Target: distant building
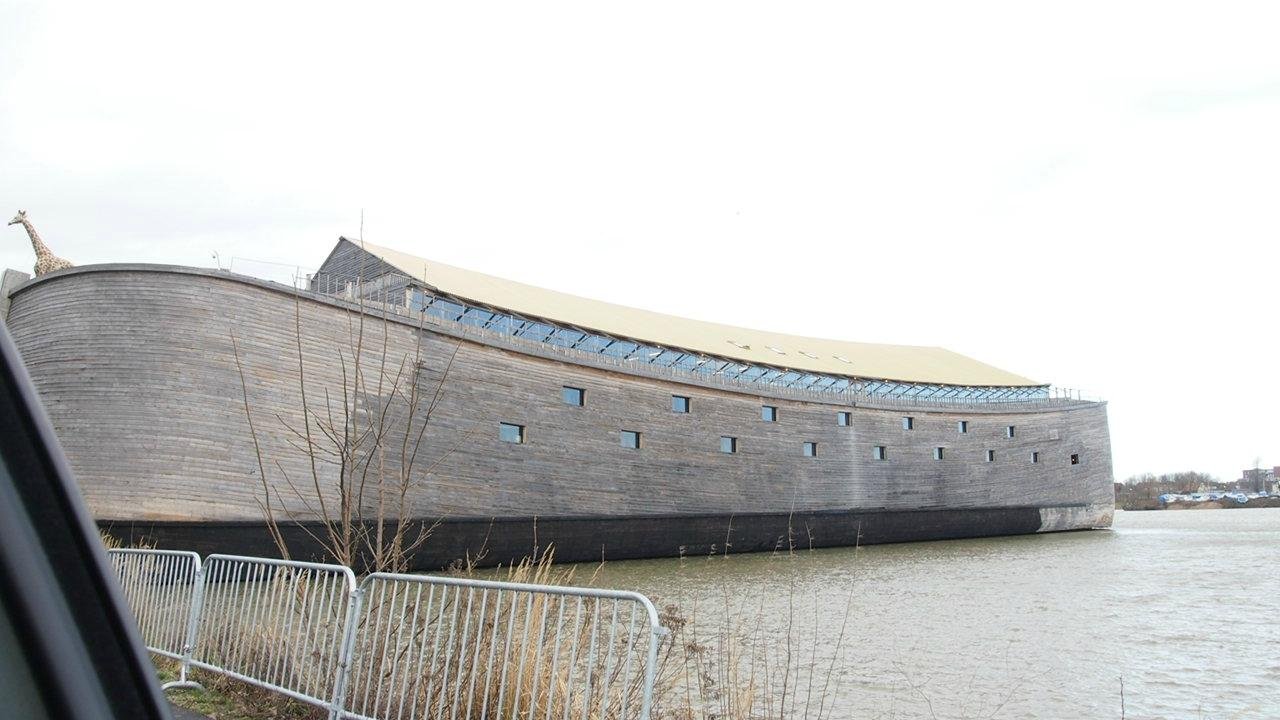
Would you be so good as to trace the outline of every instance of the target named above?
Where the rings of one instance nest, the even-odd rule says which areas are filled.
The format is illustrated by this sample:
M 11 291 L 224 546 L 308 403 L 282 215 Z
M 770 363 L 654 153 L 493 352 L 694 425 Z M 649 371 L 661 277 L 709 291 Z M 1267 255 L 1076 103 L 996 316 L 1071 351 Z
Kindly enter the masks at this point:
M 1250 468 L 1242 471 L 1242 477 L 1239 482 L 1240 489 L 1251 492 L 1272 491 L 1276 490 L 1277 481 L 1280 477 L 1280 465 L 1272 468 Z

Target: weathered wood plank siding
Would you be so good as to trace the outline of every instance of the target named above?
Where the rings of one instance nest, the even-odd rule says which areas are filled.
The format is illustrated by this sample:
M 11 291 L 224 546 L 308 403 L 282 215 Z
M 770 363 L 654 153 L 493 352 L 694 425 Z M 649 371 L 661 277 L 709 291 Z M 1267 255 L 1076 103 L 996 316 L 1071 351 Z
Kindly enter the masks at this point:
M 382 319 L 278 286 L 216 272 L 154 266 L 90 266 L 48 275 L 23 286 L 13 295 L 8 324 L 49 411 L 91 509 L 98 518 L 198 521 L 261 519 L 262 487 L 231 342 L 236 338 L 272 494 L 296 518 L 312 517 L 283 478 L 310 486 L 310 465 L 291 429 L 303 427 L 295 314 L 300 325 L 303 374 L 313 410 L 341 395 L 354 370 L 354 350 L 363 332 L 361 367 L 372 385 L 384 359 L 392 375 L 421 353 L 428 391 L 454 358 L 417 463 L 411 511 L 418 518 L 609 517 L 938 509 L 1079 508 L 1071 527 L 1109 524 L 1112 502 L 1110 442 L 1104 403 L 923 410 L 844 406 L 678 383 L 514 351 L 420 327 L 405 318 Z M 499 421 L 525 425 L 527 442 L 520 445 L 498 441 Z M 563 385 L 586 389 L 584 407 L 565 405 L 560 396 Z M 620 430 L 642 432 L 641 449 L 621 447 Z M 692 397 L 690 414 L 671 412 L 672 394 Z M 321 486 L 331 492 L 337 467 L 320 463 Z M 737 454 L 720 453 L 720 436 L 737 437 Z M 778 422 L 761 421 L 761 404 L 778 406 Z M 361 403 L 369 411 L 389 400 L 372 395 Z M 817 457 L 803 457 L 802 443 L 817 442 Z M 839 410 L 853 412 L 851 426 L 837 425 Z M 887 460 L 873 460 L 873 447 L 887 447 Z M 914 417 L 914 430 L 903 430 L 903 415 Z M 969 432 L 958 433 L 958 420 L 968 420 Z
M 311 279 L 309 287 L 313 292 L 329 295 L 336 295 L 343 292 L 346 287 L 360 288 L 365 297 L 377 297 L 391 304 L 404 305 L 404 290 L 410 286 L 409 278 L 397 268 L 363 250 L 354 242 L 342 237 L 316 274 Z

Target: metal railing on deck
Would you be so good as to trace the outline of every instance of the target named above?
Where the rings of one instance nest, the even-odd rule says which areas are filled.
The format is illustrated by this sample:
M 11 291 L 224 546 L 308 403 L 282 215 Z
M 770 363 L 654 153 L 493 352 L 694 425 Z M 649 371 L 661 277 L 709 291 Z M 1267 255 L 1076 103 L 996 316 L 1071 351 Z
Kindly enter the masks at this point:
M 315 294 L 324 300 L 358 306 L 361 310 L 400 318 L 450 336 L 468 339 L 530 355 L 667 381 L 735 392 L 836 405 L 892 409 L 915 409 L 962 410 L 989 413 L 1030 411 L 1065 407 L 1102 401 L 1079 390 L 1051 387 L 1046 390 L 1047 397 L 1036 398 L 980 399 L 949 397 L 922 397 L 869 393 L 850 388 L 842 391 L 805 389 L 758 383 L 672 367 L 655 365 L 602 354 L 583 351 L 439 318 L 426 313 L 411 311 L 406 304 L 383 303 L 372 297 L 359 300 Z
M 329 718 L 530 718 L 647 720 L 650 713 L 659 640 L 664 633 L 655 606 L 642 594 L 623 591 L 398 574 L 372 574 L 358 584 L 352 570 L 344 566 L 214 554 L 202 561 L 196 553 L 159 550 L 109 550 L 110 558 L 149 650 L 181 662 L 181 677 L 165 688 L 196 685 L 186 677 L 192 667 L 226 675 L 328 710 Z
M 1039 394 L 1028 396 L 1020 387 L 998 388 L 955 388 L 921 385 L 923 392 L 875 392 L 853 386 L 842 389 L 812 389 L 724 376 L 582 350 L 518 336 L 439 317 L 412 308 L 411 289 L 418 281 L 410 276 L 391 273 L 359 283 L 339 282 L 326 273 L 305 273 L 291 264 L 283 267 L 294 272 L 290 282 L 282 283 L 311 298 L 427 325 L 447 335 L 466 338 L 532 355 L 686 384 L 802 401 L 882 409 L 959 410 L 988 413 L 1021 412 L 1064 408 L 1102 402 L 1099 398 L 1074 389 L 1038 385 Z M 273 275 L 252 271 L 244 258 L 232 258 L 240 263 L 234 270 L 277 283 Z M 965 396 L 965 391 L 984 390 L 984 396 Z M 873 386 L 887 381 L 859 380 Z M 794 371 L 803 376 L 813 375 L 806 371 Z M 279 265 L 257 261 L 262 265 Z

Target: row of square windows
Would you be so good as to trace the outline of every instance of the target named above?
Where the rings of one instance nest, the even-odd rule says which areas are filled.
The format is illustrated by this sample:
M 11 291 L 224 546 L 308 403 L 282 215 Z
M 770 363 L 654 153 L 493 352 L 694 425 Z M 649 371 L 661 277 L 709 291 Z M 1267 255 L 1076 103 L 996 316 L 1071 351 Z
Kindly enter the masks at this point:
M 504 442 L 524 443 L 524 426 L 500 422 L 500 437 Z M 562 399 L 564 403 L 576 406 L 585 406 L 585 389 L 569 386 L 562 386 Z M 620 430 L 620 443 L 622 447 L 638 450 L 641 446 L 641 433 L 637 431 Z M 683 414 L 691 412 L 691 397 L 672 394 L 671 410 Z M 723 453 L 737 453 L 737 438 L 732 436 L 721 436 L 720 448 Z M 761 409 L 761 419 L 766 422 L 778 422 L 778 410 L 777 406 L 763 405 Z M 802 442 L 802 456 L 817 457 L 817 442 Z M 852 412 L 838 411 L 836 424 L 849 427 L 852 423 Z M 888 460 L 886 445 L 873 448 L 873 459 Z M 902 426 L 904 430 L 915 430 L 915 420 L 914 416 L 903 416 Z M 957 422 L 957 431 L 962 434 L 969 433 L 969 424 L 967 420 L 961 420 Z M 934 451 L 934 460 L 942 460 L 945 448 L 937 447 Z M 1015 425 L 1007 425 L 1006 437 L 1015 438 L 1016 429 Z M 995 450 L 986 450 L 987 462 L 995 462 Z M 1039 452 L 1031 453 L 1031 463 L 1039 463 Z M 1072 455 L 1071 464 L 1079 464 L 1078 455 Z
M 905 430 L 915 430 L 915 418 L 912 416 L 902 416 L 902 428 Z M 967 434 L 969 431 L 969 420 L 959 420 L 957 423 L 957 432 L 961 434 Z M 1016 434 L 1016 425 L 1007 425 L 1005 428 L 1005 436 L 1008 438 L 1014 438 Z
M 499 422 L 499 436 L 502 441 L 519 444 L 526 443 L 526 431 L 525 426 L 511 423 Z M 642 433 L 638 431 L 620 430 L 620 445 L 625 448 L 632 449 L 640 449 L 642 445 Z M 733 436 L 721 436 L 720 441 L 720 448 L 721 452 L 732 454 L 738 452 L 738 438 Z M 802 447 L 802 455 L 806 457 L 817 457 L 817 442 L 803 442 Z
M 501 441 L 521 444 L 525 443 L 525 426 L 508 423 L 499 423 Z M 620 430 L 620 446 L 630 449 L 640 449 L 642 445 L 642 433 L 638 431 Z M 738 452 L 738 438 L 733 436 L 720 436 L 720 452 L 733 454 Z M 818 443 L 813 441 L 802 442 L 801 453 L 803 457 L 818 457 Z M 888 461 L 888 446 L 873 446 L 873 460 Z M 935 460 L 944 460 L 946 448 L 937 446 L 932 453 Z M 996 450 L 987 449 L 985 453 L 986 462 L 996 462 Z M 1030 463 L 1040 464 L 1040 451 L 1032 451 L 1030 455 Z M 1071 466 L 1080 464 L 1079 454 L 1073 454 L 1069 456 Z
M 873 459 L 883 461 L 888 459 L 888 448 L 885 446 L 875 446 L 873 449 Z M 933 451 L 933 460 L 943 460 L 946 455 L 947 448 L 941 447 L 935 447 Z M 997 457 L 995 449 L 987 449 L 985 452 L 985 462 L 995 462 Z M 1038 451 L 1032 451 L 1029 456 L 1030 462 L 1034 464 L 1039 464 L 1041 460 L 1041 453 Z M 1074 453 L 1069 456 L 1069 463 L 1072 465 L 1080 465 L 1080 454 Z
M 585 406 L 585 389 L 565 385 L 562 389 L 562 399 L 565 404 L 580 406 Z M 691 398 L 687 396 L 672 395 L 671 409 L 676 413 L 686 414 L 691 412 Z M 761 408 L 761 419 L 766 422 L 778 422 L 778 406 L 764 405 Z M 852 422 L 852 413 L 848 411 L 838 411 L 837 416 L 837 426 L 850 426 Z M 902 421 L 903 430 L 915 430 L 915 418 L 911 416 L 903 416 Z M 969 421 L 960 419 L 957 423 L 957 431 L 963 435 L 969 432 Z M 1016 427 L 1009 424 L 1006 428 L 1006 437 L 1011 438 L 1015 437 Z

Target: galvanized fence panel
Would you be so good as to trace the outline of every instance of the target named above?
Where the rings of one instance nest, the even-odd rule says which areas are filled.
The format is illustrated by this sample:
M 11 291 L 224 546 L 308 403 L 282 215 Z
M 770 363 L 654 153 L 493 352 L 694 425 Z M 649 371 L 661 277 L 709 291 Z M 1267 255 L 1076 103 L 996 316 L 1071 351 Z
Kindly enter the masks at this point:
M 622 591 L 414 575 L 372 574 L 358 585 L 353 571 L 345 566 L 215 554 L 202 561 L 196 553 L 164 550 L 111 550 L 110 558 L 149 650 L 182 661 L 181 678 L 165 687 L 196 685 L 186 678 L 190 666 L 212 671 L 327 709 L 330 716 L 365 720 L 522 718 L 529 720 L 648 720 L 659 640 L 664 632 L 653 604 L 642 594 Z
M 343 696 L 344 717 L 381 720 L 431 718 L 573 720 L 648 718 L 661 628 L 656 610 L 645 596 L 631 592 L 414 575 L 373 574 L 362 581 L 363 606 L 356 622 L 349 683 Z
M 137 622 L 144 643 L 150 651 L 181 661 L 186 651 L 190 617 L 200 583 L 201 560 L 198 553 L 183 551 L 132 549 L 114 549 L 107 551 L 110 561 Z
M 353 571 L 345 566 L 212 554 L 205 559 L 203 596 L 195 631 L 190 664 L 272 690 L 320 707 L 331 708 L 343 679 L 353 617 L 358 607 L 358 589 Z

